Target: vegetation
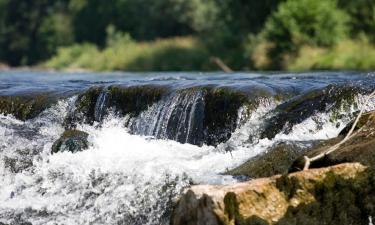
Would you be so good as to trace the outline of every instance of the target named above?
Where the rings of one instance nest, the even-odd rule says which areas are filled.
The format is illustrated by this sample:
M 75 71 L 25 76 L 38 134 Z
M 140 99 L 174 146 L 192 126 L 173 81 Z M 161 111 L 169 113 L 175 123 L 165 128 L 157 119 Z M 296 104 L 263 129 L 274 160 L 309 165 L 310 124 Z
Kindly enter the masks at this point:
M 212 70 L 218 68 L 210 62 L 210 57 L 218 57 L 231 68 L 237 70 L 249 69 L 282 70 L 336 69 L 357 69 L 370 70 L 375 68 L 375 63 L 370 56 L 375 55 L 375 2 L 371 0 L 255 0 L 159 0 L 155 1 L 143 0 L 58 0 L 54 1 L 42 0 L 0 0 L 0 62 L 14 66 L 35 65 L 58 69 L 123 70 L 139 71 L 150 70 Z

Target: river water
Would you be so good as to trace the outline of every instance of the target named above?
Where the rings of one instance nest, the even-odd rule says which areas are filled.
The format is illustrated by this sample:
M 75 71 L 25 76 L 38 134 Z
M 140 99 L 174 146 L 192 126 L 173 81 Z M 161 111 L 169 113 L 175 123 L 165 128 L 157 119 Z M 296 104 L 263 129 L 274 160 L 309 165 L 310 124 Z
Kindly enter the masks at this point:
M 44 110 L 36 117 L 23 121 L 12 115 L 0 114 L 0 222 L 7 224 L 135 224 L 168 224 L 173 204 L 181 193 L 192 184 L 227 184 L 250 178 L 229 176 L 224 173 L 246 161 L 250 158 L 266 151 L 279 142 L 296 142 L 306 145 L 313 141 L 335 137 L 353 117 L 353 113 L 360 108 L 366 93 L 356 95 L 355 102 L 348 107 L 339 109 L 341 116 L 332 121 L 333 112 L 329 106 L 312 112 L 309 116 L 293 124 L 288 131 L 282 130 L 272 138 L 261 137 L 260 133 L 267 118 L 273 115 L 279 105 L 313 90 L 319 90 L 330 85 L 372 88 L 375 84 L 375 76 L 370 73 L 346 72 L 323 72 L 294 74 L 220 73 L 64 73 L 18 71 L 0 72 L 0 96 L 17 96 L 32 93 L 47 92 L 59 96 L 59 100 Z M 111 112 L 102 113 L 105 109 L 106 95 L 98 97 L 95 107 L 94 122 L 77 121 L 74 127 L 89 134 L 89 149 L 77 153 L 65 152 L 51 154 L 51 147 L 65 130 L 64 121 L 74 108 L 79 94 L 94 86 L 102 86 L 106 88 L 112 85 L 121 85 L 125 87 L 148 85 L 157 85 L 168 87 L 168 94 L 150 105 L 136 116 Z M 204 118 L 199 116 L 208 106 L 205 93 L 200 90 L 183 94 L 182 90 L 204 86 L 224 88 L 247 93 L 247 97 L 257 99 L 257 106 L 248 114 L 245 105 L 238 108 L 236 124 L 229 137 L 224 141 L 213 144 L 204 141 Z M 195 135 L 202 130 L 202 136 Z

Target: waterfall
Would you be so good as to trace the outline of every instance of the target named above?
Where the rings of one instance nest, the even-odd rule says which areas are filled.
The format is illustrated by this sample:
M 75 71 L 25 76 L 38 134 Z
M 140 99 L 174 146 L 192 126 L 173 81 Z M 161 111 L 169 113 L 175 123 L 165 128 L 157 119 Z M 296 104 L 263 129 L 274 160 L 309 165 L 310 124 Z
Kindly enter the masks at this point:
M 205 91 L 201 90 L 190 90 L 186 91 L 176 92 L 171 94 L 165 98 L 151 106 L 148 110 L 144 111 L 130 122 L 129 127 L 133 133 L 148 136 L 153 136 L 157 138 L 174 140 L 183 143 L 190 143 L 200 145 L 203 141 L 203 130 L 204 108 L 204 97 Z
M 104 88 L 99 95 L 96 102 L 94 110 L 94 117 L 95 121 L 101 121 L 105 113 L 106 108 L 107 110 L 108 98 L 108 90 L 105 88 Z

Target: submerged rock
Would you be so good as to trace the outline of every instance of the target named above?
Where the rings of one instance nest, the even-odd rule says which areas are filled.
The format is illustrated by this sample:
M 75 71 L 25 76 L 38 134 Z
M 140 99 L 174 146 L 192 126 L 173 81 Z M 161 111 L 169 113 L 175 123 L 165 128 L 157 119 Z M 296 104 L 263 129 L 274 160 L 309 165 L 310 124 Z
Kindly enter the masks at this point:
M 367 166 L 374 167 L 375 165 L 375 111 L 367 113 L 362 117 L 357 125 L 356 130 L 359 131 L 355 135 L 342 145 L 335 151 L 326 156 L 320 160 L 311 163 L 311 167 L 315 168 L 333 165 L 346 162 L 359 162 Z M 312 157 L 326 151 L 330 147 L 342 140 L 346 134 L 351 128 L 353 123 L 350 123 L 343 131 L 340 137 L 322 142 L 322 147 L 312 149 L 306 154 L 308 157 Z M 305 160 L 302 156 L 295 161 L 290 169 L 292 171 L 300 170 L 304 165 Z M 362 128 L 359 130 L 357 129 Z
M 270 118 L 267 122 L 263 132 L 262 131 L 261 138 L 273 139 L 275 135 L 282 131 L 286 133 L 290 132 L 293 126 L 294 125 L 300 123 L 314 114 L 318 112 L 323 112 L 332 111 L 334 116 L 333 120 L 340 117 L 340 110 L 347 111 L 355 102 L 355 97 L 360 93 L 365 91 L 351 86 L 346 86 L 330 85 L 325 88 L 311 91 L 300 96 L 298 96 L 278 106 L 274 111 L 275 115 Z
M 56 101 L 56 97 L 48 93 L 33 93 L 28 95 L 6 96 L 0 96 L 0 112 L 6 115 L 11 114 L 16 118 L 22 120 L 26 120 L 31 119 L 35 117 L 44 110 L 50 106 Z
M 194 186 L 181 197 L 174 209 L 171 219 L 171 225 L 261 225 L 279 225 L 300 224 L 319 225 L 323 224 L 336 225 L 369 225 L 369 216 L 375 216 L 375 205 L 374 172 L 358 163 L 343 164 L 327 168 L 315 169 L 282 176 L 277 176 L 224 186 L 202 185 Z
M 63 152 L 68 151 L 73 153 L 84 150 L 88 148 L 88 134 L 85 132 L 77 130 L 66 130 L 57 141 L 55 141 L 52 147 L 52 153 Z

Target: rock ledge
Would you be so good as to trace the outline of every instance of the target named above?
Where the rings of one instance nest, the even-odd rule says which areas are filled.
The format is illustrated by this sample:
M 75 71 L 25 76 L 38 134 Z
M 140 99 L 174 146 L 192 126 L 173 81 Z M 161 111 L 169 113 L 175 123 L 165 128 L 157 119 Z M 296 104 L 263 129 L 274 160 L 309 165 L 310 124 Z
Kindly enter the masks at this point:
M 194 186 L 183 195 L 175 207 L 171 220 L 171 225 L 240 225 L 295 224 L 320 225 L 324 224 L 331 225 L 368 224 L 368 216 L 374 216 L 375 204 L 374 173 L 366 167 L 358 163 L 347 163 L 331 167 L 299 172 L 283 176 L 279 175 L 226 186 L 220 186 L 204 185 Z

